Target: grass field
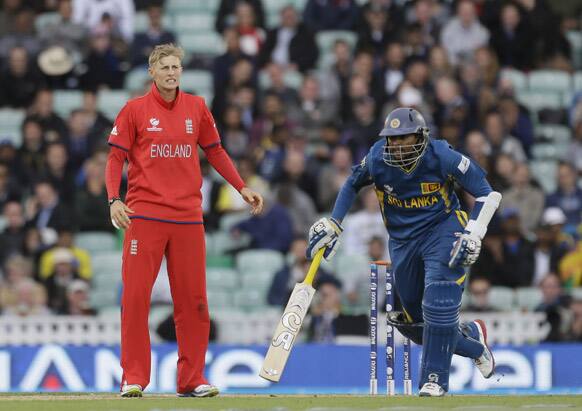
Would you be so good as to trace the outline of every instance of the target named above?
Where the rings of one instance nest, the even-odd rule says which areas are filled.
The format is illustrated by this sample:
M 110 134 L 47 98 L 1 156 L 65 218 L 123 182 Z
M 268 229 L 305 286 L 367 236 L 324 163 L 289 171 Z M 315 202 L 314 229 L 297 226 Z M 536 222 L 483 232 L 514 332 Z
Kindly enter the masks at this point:
M 288 410 L 361 410 L 365 409 L 422 410 L 444 409 L 461 410 L 508 410 L 512 409 L 535 410 L 582 410 L 582 396 L 488 396 L 462 395 L 439 398 L 400 397 L 390 398 L 385 397 L 326 395 L 295 396 L 261 395 L 228 395 L 205 399 L 191 398 L 179 398 L 169 395 L 147 395 L 143 398 L 122 399 L 115 395 L 107 394 L 7 394 L 0 395 L 0 411 L 126 411 L 160 411 L 164 410 L 181 411 L 208 410 L 275 410 L 279 411 Z

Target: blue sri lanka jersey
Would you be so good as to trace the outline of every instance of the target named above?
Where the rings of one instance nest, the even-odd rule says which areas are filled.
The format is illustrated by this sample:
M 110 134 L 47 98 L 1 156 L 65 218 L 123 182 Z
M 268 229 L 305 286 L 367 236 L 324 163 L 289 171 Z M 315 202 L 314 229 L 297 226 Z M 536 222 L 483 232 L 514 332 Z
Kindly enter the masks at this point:
M 487 196 L 492 190 L 486 179 L 484 170 L 473 161 L 452 149 L 446 141 L 429 139 L 427 148 L 414 167 L 407 171 L 401 168 L 387 165 L 383 159 L 385 139 L 381 139 L 375 143 L 359 165 L 353 167 L 351 175 L 342 188 L 331 216 L 342 221 L 360 188 L 373 184 L 378 198 L 384 222 L 392 239 L 400 240 L 417 237 L 445 219 L 452 213 L 456 213 L 463 226 L 467 223 L 467 215 L 460 210 L 459 201 L 454 191 L 454 181 L 458 181 L 464 189 L 477 198 Z

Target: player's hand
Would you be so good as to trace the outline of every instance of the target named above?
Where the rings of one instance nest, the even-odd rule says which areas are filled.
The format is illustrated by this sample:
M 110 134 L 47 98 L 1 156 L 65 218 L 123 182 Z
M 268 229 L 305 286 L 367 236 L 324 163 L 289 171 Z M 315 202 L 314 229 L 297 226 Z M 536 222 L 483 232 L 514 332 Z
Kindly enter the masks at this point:
M 131 223 L 131 221 L 128 215 L 135 212 L 132 210 L 120 200 L 116 200 L 110 207 L 110 213 L 111 221 L 114 227 L 118 229 L 127 229 Z
M 313 259 L 318 250 L 326 246 L 326 250 L 324 253 L 324 258 L 329 262 L 338 250 L 340 243 L 339 237 L 343 231 L 343 228 L 339 222 L 332 218 L 322 218 L 313 224 L 309 231 L 309 244 L 306 251 L 307 258 Z
M 257 215 L 261 213 L 263 208 L 264 201 L 262 195 L 252 190 L 245 186 L 240 192 L 245 202 L 246 202 L 252 206 L 251 215 Z
M 479 256 L 481 249 L 481 240 L 477 235 L 467 232 L 461 234 L 457 234 L 458 238 L 453 244 L 453 247 L 451 251 L 451 257 L 449 263 L 449 268 L 454 268 L 460 266 L 469 266 L 475 263 Z

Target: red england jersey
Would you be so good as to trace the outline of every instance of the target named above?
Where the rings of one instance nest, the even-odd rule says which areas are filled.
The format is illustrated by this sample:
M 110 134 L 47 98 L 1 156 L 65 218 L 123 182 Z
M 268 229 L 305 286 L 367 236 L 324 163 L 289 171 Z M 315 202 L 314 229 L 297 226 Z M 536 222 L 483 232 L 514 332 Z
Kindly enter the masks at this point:
M 206 150 L 220 144 L 220 139 L 212 116 L 202 98 L 185 93 L 178 90 L 176 99 L 170 103 L 162 99 L 154 83 L 149 93 L 144 96 L 130 100 L 120 112 L 116 119 L 108 140 L 109 144 L 126 151 L 129 163 L 128 172 L 128 189 L 125 202 L 134 212 L 130 217 L 174 222 L 195 223 L 202 223 L 202 201 L 201 190 L 202 180 L 197 145 Z

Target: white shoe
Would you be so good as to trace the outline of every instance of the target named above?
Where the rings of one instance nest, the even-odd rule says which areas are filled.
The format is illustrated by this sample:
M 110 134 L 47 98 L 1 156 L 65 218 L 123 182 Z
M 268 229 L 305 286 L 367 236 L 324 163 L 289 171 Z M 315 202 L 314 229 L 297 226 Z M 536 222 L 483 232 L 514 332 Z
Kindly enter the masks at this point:
M 121 397 L 127 398 L 134 397 L 142 397 L 143 395 L 143 390 L 141 386 L 136 384 L 123 384 L 122 388 L 120 393 Z
M 489 378 L 493 375 L 495 368 L 495 362 L 494 357 L 492 353 L 487 344 L 487 332 L 485 324 L 482 320 L 475 320 L 474 322 L 479 332 L 479 341 L 484 347 L 483 354 L 478 358 L 472 360 L 481 373 L 484 378 Z
M 218 395 L 219 391 L 217 387 L 213 385 L 207 384 L 202 384 L 195 388 L 193 391 L 185 393 L 177 393 L 177 397 L 213 397 Z
M 422 397 L 443 397 L 446 393 L 444 389 L 439 385 L 437 383 L 429 382 L 423 385 L 419 392 L 419 396 Z

